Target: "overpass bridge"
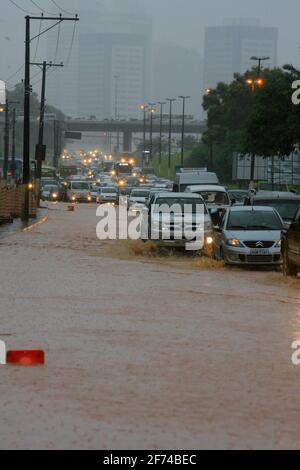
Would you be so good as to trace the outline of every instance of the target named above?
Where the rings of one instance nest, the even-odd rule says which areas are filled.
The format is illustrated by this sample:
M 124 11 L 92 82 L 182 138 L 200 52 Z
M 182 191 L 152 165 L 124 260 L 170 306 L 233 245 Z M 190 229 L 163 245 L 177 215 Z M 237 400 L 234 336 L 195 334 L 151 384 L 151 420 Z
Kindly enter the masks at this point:
M 132 151 L 132 138 L 133 134 L 143 134 L 144 130 L 144 120 L 130 120 L 126 121 L 118 120 L 104 120 L 100 121 L 96 120 L 68 120 L 70 121 L 65 121 L 64 126 L 65 131 L 70 132 L 83 132 L 81 133 L 93 132 L 116 133 L 123 134 L 124 151 Z M 201 135 L 206 129 L 206 121 L 186 121 L 185 128 L 186 134 Z M 173 120 L 172 129 L 173 134 L 181 134 L 182 124 L 179 120 Z M 153 134 L 160 134 L 160 124 L 159 119 L 154 119 L 153 124 Z M 169 122 L 165 120 L 162 126 L 162 131 L 165 135 L 169 133 Z M 146 131 L 148 135 L 150 131 L 150 124 L 149 120 L 146 124 Z

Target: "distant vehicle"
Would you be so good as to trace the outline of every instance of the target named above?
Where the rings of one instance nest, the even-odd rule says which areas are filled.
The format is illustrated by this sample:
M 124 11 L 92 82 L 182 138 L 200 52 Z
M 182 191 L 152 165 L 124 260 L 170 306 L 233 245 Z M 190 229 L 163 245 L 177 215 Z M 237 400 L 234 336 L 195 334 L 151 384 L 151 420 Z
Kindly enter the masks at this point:
M 216 174 L 214 173 L 201 170 L 197 171 L 195 170 L 191 172 L 185 171 L 177 174 L 175 179 L 174 190 L 176 192 L 184 192 L 188 186 L 210 185 L 220 185 L 219 180 Z
M 44 201 L 58 201 L 59 199 L 59 187 L 56 185 L 44 185 L 41 191 L 41 199 Z
M 61 163 L 59 169 L 60 176 L 64 178 L 69 178 L 69 177 L 78 175 L 78 168 L 77 164 L 75 164 Z
M 186 187 L 186 192 L 196 193 L 202 196 L 209 210 L 213 211 L 214 209 L 217 210 L 221 208 L 226 208 L 231 205 L 229 197 L 227 192 L 225 188 L 221 186 L 215 185 L 195 185 Z
M 131 192 L 128 203 L 128 209 L 131 211 L 136 212 L 142 209 L 145 205 L 150 193 L 150 190 L 140 189 L 133 189 Z
M 56 179 L 46 177 L 42 177 L 41 180 L 41 188 L 43 188 L 45 186 L 58 186 L 58 180 Z
M 55 167 L 47 166 L 48 165 L 43 165 L 42 168 L 42 178 L 57 178 L 57 171 Z
M 117 188 L 113 186 L 109 186 L 111 187 L 101 187 L 97 202 L 101 204 L 109 203 L 115 205 L 119 204 L 118 203 L 119 196 L 119 192 Z
M 125 162 L 126 163 L 119 162 L 114 165 L 113 172 L 114 172 L 113 175 L 117 177 L 127 176 L 131 176 L 133 171 L 133 165 L 129 163 Z
M 234 207 L 228 208 L 218 226 L 215 227 L 214 246 L 214 254 L 217 260 L 224 260 L 226 264 L 237 265 L 273 265 L 277 266 L 281 265 L 281 234 L 284 227 L 282 219 L 276 210 L 270 207 L 239 207 Z
M 284 222 L 285 228 L 289 228 L 295 216 L 299 206 L 300 202 L 300 195 L 295 194 L 290 192 L 264 192 L 263 191 L 253 194 L 245 200 L 245 205 L 265 206 L 269 206 L 274 208 L 278 211 Z
M 143 211 L 142 220 L 142 233 L 144 237 L 148 228 L 148 239 L 151 239 L 160 245 L 178 247 L 186 247 L 188 242 L 200 242 L 195 239 L 187 239 L 185 231 L 194 232 L 199 228 L 199 220 L 200 215 L 204 214 L 204 246 L 199 245 L 198 250 L 207 250 L 212 246 L 213 240 L 213 227 L 210 215 L 203 200 L 200 195 L 189 193 L 180 193 L 161 192 L 153 194 L 146 207 Z M 192 210 L 188 213 L 185 209 L 188 204 Z M 170 214 L 170 207 L 175 210 Z
M 103 172 L 107 174 L 111 172 L 113 170 L 114 166 L 114 161 L 106 161 L 104 160 L 101 166 L 102 166 Z
M 293 221 L 290 226 L 289 230 L 283 234 L 282 243 L 283 269 L 284 276 L 296 276 L 300 269 L 300 204 L 298 210 L 298 211 Z
M 88 182 L 82 181 L 69 181 L 68 185 L 67 194 L 67 198 L 69 202 L 91 202 L 92 198 L 90 192 L 90 185 Z

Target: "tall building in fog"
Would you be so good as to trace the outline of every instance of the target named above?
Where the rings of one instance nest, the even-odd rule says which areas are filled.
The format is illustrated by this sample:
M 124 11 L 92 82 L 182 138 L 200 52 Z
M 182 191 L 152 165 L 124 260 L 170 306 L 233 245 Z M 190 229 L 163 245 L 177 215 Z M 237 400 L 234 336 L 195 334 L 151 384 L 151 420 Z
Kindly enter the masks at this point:
M 264 27 L 260 25 L 259 20 L 240 19 L 238 20 L 226 20 L 222 26 L 211 27 L 207 27 L 205 31 L 204 72 L 204 89 L 216 86 L 218 82 L 230 83 L 233 79 L 234 73 L 242 73 L 251 68 L 256 64 L 249 59 L 253 56 L 263 56 L 270 57 L 270 60 L 264 63 L 264 66 L 274 68 L 277 63 L 278 28 Z
M 140 103 L 148 100 L 150 96 L 151 76 L 152 20 L 140 9 L 136 0 L 115 0 L 115 2 L 89 2 L 88 8 L 81 4 L 79 8 L 80 21 L 78 29 L 78 34 L 75 40 L 73 54 L 68 67 L 69 72 L 65 74 L 60 81 L 58 73 L 49 84 L 48 91 L 49 101 L 58 106 L 67 114 L 73 116 L 95 116 L 100 119 L 117 117 L 119 118 L 136 117 L 140 114 L 138 107 Z M 49 41 L 48 56 L 53 58 L 56 50 L 56 37 L 54 33 Z M 68 48 L 69 41 L 65 39 L 63 47 Z

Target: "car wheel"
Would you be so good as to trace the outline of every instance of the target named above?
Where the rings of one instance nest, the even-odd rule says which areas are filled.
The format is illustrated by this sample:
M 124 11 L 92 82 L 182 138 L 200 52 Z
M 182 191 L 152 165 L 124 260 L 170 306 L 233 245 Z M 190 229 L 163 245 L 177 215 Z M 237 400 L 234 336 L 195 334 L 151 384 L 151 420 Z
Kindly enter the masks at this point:
M 298 271 L 296 266 L 292 263 L 290 261 L 288 257 L 288 250 L 286 246 L 283 253 L 283 272 L 284 276 L 296 276 Z

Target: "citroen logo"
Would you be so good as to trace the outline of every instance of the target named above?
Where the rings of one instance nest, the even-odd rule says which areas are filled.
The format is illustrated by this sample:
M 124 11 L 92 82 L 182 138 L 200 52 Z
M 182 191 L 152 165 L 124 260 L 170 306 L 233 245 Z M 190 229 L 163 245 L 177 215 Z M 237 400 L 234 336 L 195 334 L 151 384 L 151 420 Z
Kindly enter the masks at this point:
M 264 246 L 263 243 L 264 242 L 259 241 L 256 243 L 256 247 L 258 248 L 262 248 Z

